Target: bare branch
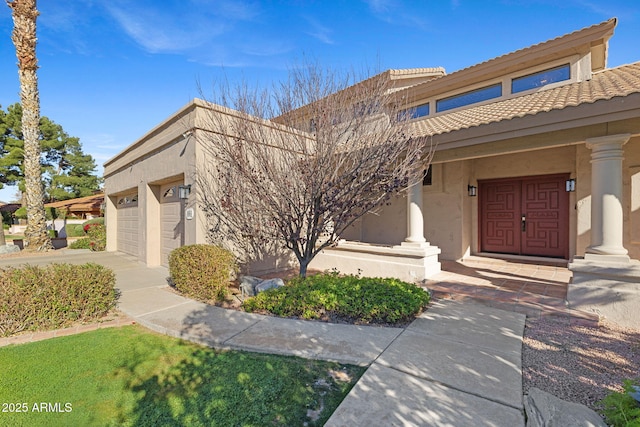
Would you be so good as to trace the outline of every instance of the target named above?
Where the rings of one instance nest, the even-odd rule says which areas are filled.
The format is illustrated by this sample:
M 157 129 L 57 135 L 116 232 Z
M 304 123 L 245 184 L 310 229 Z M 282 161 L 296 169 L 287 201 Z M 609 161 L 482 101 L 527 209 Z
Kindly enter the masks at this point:
M 411 136 L 404 107 L 395 97 L 388 74 L 383 73 L 355 84 L 353 74 L 342 75 L 308 64 L 291 70 L 289 78 L 272 92 L 250 90 L 245 84 L 232 89 L 223 84 L 217 99 L 208 106 L 202 125 L 201 142 L 206 154 L 199 166 L 198 183 L 201 207 L 211 222 L 209 235 L 218 243 L 225 243 L 245 252 L 247 260 L 254 258 L 260 249 L 275 243 L 292 251 L 300 264 L 300 274 L 304 276 L 308 264 L 321 249 L 335 244 L 348 227 L 365 214 L 382 206 L 393 195 L 420 179 L 431 158 L 432 149 L 427 140 Z

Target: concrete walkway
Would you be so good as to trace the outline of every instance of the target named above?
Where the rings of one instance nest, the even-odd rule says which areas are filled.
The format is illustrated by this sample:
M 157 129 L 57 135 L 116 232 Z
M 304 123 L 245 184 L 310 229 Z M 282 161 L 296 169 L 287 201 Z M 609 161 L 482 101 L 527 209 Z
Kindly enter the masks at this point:
M 328 421 L 327 426 L 414 426 L 421 425 L 456 426 L 524 426 L 522 396 L 521 351 L 525 316 L 469 301 L 443 301 L 435 303 L 406 329 L 346 325 L 283 319 L 217 308 L 185 298 L 173 292 L 167 285 L 167 268 L 149 268 L 123 254 L 76 251 L 60 251 L 50 256 L 0 259 L 0 266 L 24 263 L 41 264 L 52 262 L 82 263 L 95 262 L 111 268 L 116 272 L 117 286 L 121 293 L 118 308 L 141 324 L 155 331 L 221 349 L 233 349 L 299 356 L 369 366 L 367 371 Z

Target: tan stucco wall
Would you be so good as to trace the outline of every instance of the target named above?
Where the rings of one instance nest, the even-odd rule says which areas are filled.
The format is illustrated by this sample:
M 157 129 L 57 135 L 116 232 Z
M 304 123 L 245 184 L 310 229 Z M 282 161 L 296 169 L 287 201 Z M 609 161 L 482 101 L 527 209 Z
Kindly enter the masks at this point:
M 480 180 L 566 173 L 576 180 L 576 191 L 569 194 L 569 255 L 584 255 L 585 249 L 591 244 L 591 151 L 583 143 L 575 145 L 438 164 L 434 165 L 434 186 L 423 188 L 425 227 L 425 236 L 428 241 L 442 250 L 441 259 L 459 259 L 478 251 L 478 197 L 468 197 L 467 185 L 476 185 Z M 634 137 L 624 147 L 623 177 L 624 195 L 623 205 L 624 217 L 624 245 L 632 259 L 640 259 L 640 137 Z M 346 239 L 381 244 L 397 244 L 405 239 L 406 233 L 406 199 L 401 197 L 392 200 L 391 204 L 376 214 L 369 214 L 346 235 Z
M 407 201 L 406 194 L 404 192 L 388 201 L 389 205 L 385 206 L 374 212 L 367 214 L 362 218 L 361 241 L 369 243 L 373 243 L 387 245 L 394 245 L 404 241 L 407 235 Z
M 465 208 L 466 201 L 463 197 L 467 197 L 466 179 L 465 175 L 468 171 L 468 165 L 463 161 L 434 165 L 433 188 L 425 191 L 423 200 L 425 223 L 425 238 L 433 245 L 438 246 L 441 250 L 440 259 L 457 259 L 461 257 L 463 241 L 469 238 L 464 231 L 469 227 L 464 221 L 469 212 Z
M 624 216 L 624 246 L 629 252 L 629 256 L 634 259 L 640 259 L 640 136 L 630 139 L 624 147 L 625 157 L 623 163 L 623 193 L 625 200 L 623 208 Z
M 576 243 L 574 255 L 583 256 L 586 248 L 590 245 L 591 233 L 591 152 L 584 144 L 578 144 L 576 147 L 576 189 L 574 196 L 575 200 L 574 208 L 576 217 L 575 224 L 571 231 L 575 236 Z
M 138 195 L 138 254 L 140 260 L 150 265 L 159 265 L 161 260 L 160 255 L 160 186 L 167 183 L 179 181 L 190 185 L 190 178 L 194 173 L 195 151 L 195 139 L 191 137 L 183 138 L 181 134 L 177 139 L 165 145 L 154 153 L 135 160 L 119 170 L 105 175 L 105 193 L 109 195 L 112 204 L 114 196 L 137 189 Z M 197 217 L 193 220 L 185 221 L 185 244 L 196 243 L 197 225 Z M 108 205 L 106 220 L 108 230 L 115 230 L 117 226 L 117 209 L 113 208 L 109 209 Z M 117 233 L 111 231 L 108 235 L 108 250 L 114 250 L 118 247 L 117 240 Z M 185 202 L 185 207 L 192 206 L 195 202 L 195 198 L 192 194 Z

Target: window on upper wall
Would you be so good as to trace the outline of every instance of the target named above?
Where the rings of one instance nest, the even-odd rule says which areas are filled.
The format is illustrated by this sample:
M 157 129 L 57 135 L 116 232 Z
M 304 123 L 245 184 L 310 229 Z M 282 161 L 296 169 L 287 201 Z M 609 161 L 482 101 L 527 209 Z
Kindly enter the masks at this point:
M 442 99 L 436 101 L 436 112 L 440 112 L 472 104 L 499 97 L 502 95 L 502 87 L 501 82 L 493 85 L 467 92 L 446 98 Z
M 408 119 L 412 119 L 421 117 L 429 115 L 430 109 L 429 103 L 425 103 L 411 108 L 406 109 L 401 111 L 400 114 L 403 115 L 407 114 L 409 117 L 402 117 Z
M 570 64 L 566 64 L 560 66 L 548 69 L 521 77 L 512 79 L 511 90 L 512 93 L 516 93 L 536 88 L 542 87 L 546 85 L 570 79 Z

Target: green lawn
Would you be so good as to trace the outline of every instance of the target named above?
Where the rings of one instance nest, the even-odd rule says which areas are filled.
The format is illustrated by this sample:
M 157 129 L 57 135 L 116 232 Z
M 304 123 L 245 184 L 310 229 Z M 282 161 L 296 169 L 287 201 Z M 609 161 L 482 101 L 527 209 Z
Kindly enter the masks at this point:
M 310 426 L 323 424 L 362 374 L 365 368 L 297 358 L 241 352 L 222 352 L 149 332 L 138 326 L 105 329 L 28 344 L 0 348 L 0 425 L 17 426 L 253 426 L 275 425 L 302 426 L 306 421 Z M 310 419 L 307 412 L 322 409 L 317 420 Z
M 24 239 L 24 235 L 15 235 L 5 234 L 5 240 L 8 242 L 15 239 Z

